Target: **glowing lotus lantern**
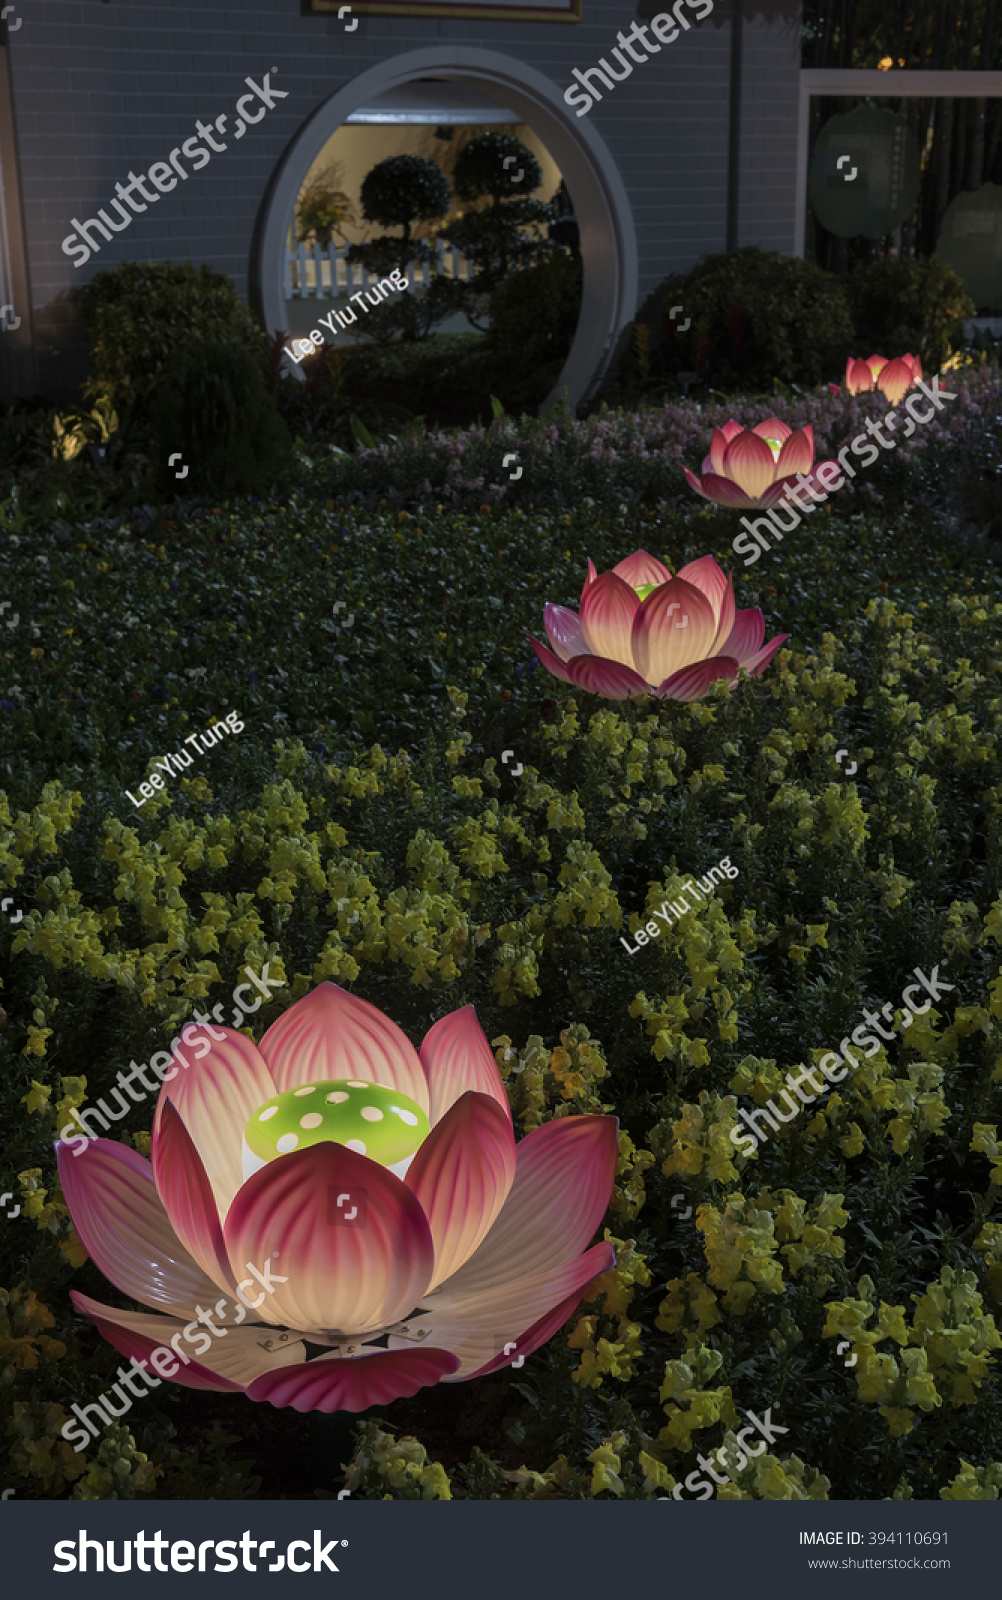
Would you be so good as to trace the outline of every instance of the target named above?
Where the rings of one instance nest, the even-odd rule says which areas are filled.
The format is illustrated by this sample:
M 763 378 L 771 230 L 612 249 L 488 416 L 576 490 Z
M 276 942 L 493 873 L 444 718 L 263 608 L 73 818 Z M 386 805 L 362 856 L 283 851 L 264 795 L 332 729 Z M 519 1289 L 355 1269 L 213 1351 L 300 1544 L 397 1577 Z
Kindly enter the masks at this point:
M 717 678 L 736 681 L 739 668 L 754 676 L 760 675 L 788 635 L 778 635 L 764 646 L 765 620 L 759 608 L 736 610 L 732 582 L 710 555 L 683 566 L 674 578 L 661 561 L 639 550 L 600 577 L 590 559 L 579 611 L 547 603 L 543 616 L 550 649 L 528 636 L 540 663 L 560 680 L 616 701 L 643 694 L 689 702 L 703 697 Z
M 375 1006 L 325 982 L 279 1017 L 256 1046 L 241 1032 L 218 1028 L 209 1052 L 176 1070 L 160 1089 L 149 1162 L 121 1143 L 96 1138 L 75 1158 L 66 1143 L 57 1146 L 62 1187 L 78 1233 L 97 1267 L 125 1295 L 156 1309 L 154 1315 L 123 1310 L 74 1293 L 73 1301 L 117 1351 L 141 1361 L 162 1345 L 178 1351 L 215 1305 L 215 1333 L 198 1361 L 185 1354 L 172 1381 L 301 1410 L 358 1411 L 437 1383 L 479 1377 L 541 1347 L 568 1319 L 588 1283 L 614 1263 L 609 1243 L 589 1245 L 610 1199 L 617 1155 L 617 1119 L 606 1116 L 571 1116 L 543 1124 L 516 1145 L 505 1087 L 471 1005 L 440 1019 L 417 1052 L 400 1029 Z
M 850 395 L 879 389 L 895 406 L 923 375 L 921 361 L 916 357 L 907 354 L 889 361 L 877 354 L 865 359 L 849 358 L 846 369 L 845 385 Z
M 704 458 L 700 478 L 684 464 L 682 469 L 689 485 L 696 493 L 724 507 L 743 508 L 768 508 L 782 499 L 785 485 L 797 483 L 799 474 L 813 484 L 814 449 L 813 432 L 811 425 L 795 430 L 773 416 L 748 431 L 732 420 L 714 430 L 709 454 Z

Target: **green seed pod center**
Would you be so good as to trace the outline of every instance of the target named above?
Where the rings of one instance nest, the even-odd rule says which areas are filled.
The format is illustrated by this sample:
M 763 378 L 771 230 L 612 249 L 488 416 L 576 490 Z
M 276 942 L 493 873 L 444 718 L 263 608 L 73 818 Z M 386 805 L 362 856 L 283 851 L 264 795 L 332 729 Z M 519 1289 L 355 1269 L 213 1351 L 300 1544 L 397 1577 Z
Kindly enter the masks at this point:
M 428 1117 L 416 1102 L 399 1091 L 361 1080 L 322 1080 L 275 1095 L 256 1110 L 246 1124 L 244 1139 L 251 1171 L 276 1158 L 327 1141 L 338 1143 L 391 1169 L 408 1162 L 430 1131 Z

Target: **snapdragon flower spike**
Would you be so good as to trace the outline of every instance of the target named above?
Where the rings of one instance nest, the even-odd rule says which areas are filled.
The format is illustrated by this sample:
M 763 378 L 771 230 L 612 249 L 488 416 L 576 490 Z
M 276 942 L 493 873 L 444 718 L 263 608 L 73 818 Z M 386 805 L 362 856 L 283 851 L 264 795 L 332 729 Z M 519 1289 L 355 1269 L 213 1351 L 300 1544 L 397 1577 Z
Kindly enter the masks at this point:
M 96 1138 L 77 1161 L 66 1144 L 56 1144 L 63 1191 L 78 1233 L 96 1266 L 123 1294 L 152 1308 L 152 1314 L 122 1310 L 74 1292 L 73 1303 L 121 1354 L 141 1360 L 172 1340 L 183 1362 L 170 1381 L 303 1410 L 357 1411 L 417 1392 L 424 1385 L 480 1376 L 538 1348 L 567 1320 L 590 1281 L 615 1263 L 610 1243 L 590 1244 L 611 1196 L 618 1149 L 617 1118 L 582 1114 L 545 1123 L 516 1145 L 505 1086 L 471 1005 L 441 1018 L 417 1051 L 399 1028 L 374 1006 L 326 981 L 282 1014 L 257 1045 L 231 1028 L 161 1087 L 149 1161 L 118 1142 Z M 214 1309 L 215 1335 L 194 1361 L 188 1338 L 199 1308 Z
M 814 444 L 812 426 L 794 430 L 778 418 L 772 417 L 747 430 L 733 420 L 714 430 L 709 454 L 704 458 L 700 478 L 683 464 L 682 470 L 690 487 L 699 495 L 725 507 L 740 508 L 770 507 L 782 499 L 785 485 L 796 483 L 796 475 L 801 472 L 813 483 Z
M 616 701 L 645 694 L 687 702 L 704 697 L 711 683 L 722 677 L 736 682 L 739 669 L 759 676 L 789 634 L 779 635 L 764 646 L 765 620 L 759 608 L 735 609 L 733 581 L 709 555 L 688 564 L 673 578 L 664 563 L 639 550 L 600 576 L 590 559 L 579 612 L 547 603 L 543 617 L 550 648 L 527 635 L 541 664 L 562 681 Z

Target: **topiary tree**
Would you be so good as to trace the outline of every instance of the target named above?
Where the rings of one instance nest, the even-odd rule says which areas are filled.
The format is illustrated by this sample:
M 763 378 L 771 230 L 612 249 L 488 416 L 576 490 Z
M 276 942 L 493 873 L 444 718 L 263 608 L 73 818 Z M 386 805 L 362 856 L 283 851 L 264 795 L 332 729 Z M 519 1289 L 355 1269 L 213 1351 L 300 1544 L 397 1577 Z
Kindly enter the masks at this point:
M 86 391 L 107 400 L 122 417 L 144 412 L 166 365 L 184 348 L 210 342 L 236 345 L 265 359 L 268 341 L 227 277 L 206 265 L 128 262 L 103 270 L 76 293 L 87 331 L 92 370 Z
M 452 194 L 446 177 L 434 161 L 413 155 L 390 156 L 372 168 L 363 181 L 360 192 L 364 219 L 384 226 L 402 228 L 401 236 L 382 235 L 366 243 L 352 245 L 347 252 L 347 260 L 383 277 L 395 267 L 405 270 L 409 262 L 427 260 L 432 253 L 428 245 L 413 238 L 411 230 L 413 223 L 438 219 L 448 212 Z M 379 308 L 358 331 L 383 340 L 395 334 L 411 339 L 425 337 L 433 324 L 449 311 L 437 294 L 426 294 L 420 301 L 409 291 L 384 308 Z
M 473 280 L 467 284 L 452 282 L 451 299 L 477 327 L 486 310 L 486 297 L 503 282 L 511 271 L 541 263 L 557 249 L 550 239 L 525 230 L 543 227 L 553 218 L 552 207 L 529 196 L 542 180 L 541 167 L 529 149 L 512 135 L 489 132 L 472 139 L 457 155 L 453 178 L 456 195 L 466 202 L 490 201 L 489 205 L 470 210 L 443 228 L 444 237 L 472 263 Z
M 422 259 L 428 248 L 412 238 L 411 228 L 415 222 L 437 219 L 447 214 L 451 201 L 451 192 L 444 174 L 434 161 L 413 155 L 402 155 L 385 159 L 372 168 L 363 181 L 360 194 L 364 219 L 387 227 L 400 227 L 402 232 L 399 238 L 383 235 L 363 245 L 352 245 L 349 257 L 368 265 L 371 257 L 371 270 L 384 273 L 396 266 L 403 268 L 413 259 Z
M 693 370 L 715 387 L 771 389 L 775 378 L 808 386 L 838 377 L 853 346 L 853 328 L 846 294 L 838 278 L 811 262 L 750 246 L 708 257 L 687 273 L 669 276 L 656 298 L 661 314 L 651 325 L 652 343 L 666 342 L 658 352 L 666 371 Z M 673 320 L 670 312 L 679 305 L 682 309 Z M 678 330 L 688 320 L 686 332 Z
M 892 357 L 908 353 L 919 356 L 924 366 L 936 371 L 963 339 L 962 320 L 975 314 L 974 304 L 960 277 L 952 267 L 937 257 L 922 260 L 903 256 L 878 258 L 850 274 L 845 285 L 857 337 L 857 355 L 865 356 L 873 352 Z
M 292 462 L 291 438 L 265 382 L 260 364 L 248 348 L 230 343 L 216 342 L 182 347 L 164 367 L 150 408 L 151 446 L 157 487 L 161 493 L 172 495 L 178 491 L 170 456 L 179 451 L 190 471 L 186 488 L 217 493 L 265 493 L 284 478 Z

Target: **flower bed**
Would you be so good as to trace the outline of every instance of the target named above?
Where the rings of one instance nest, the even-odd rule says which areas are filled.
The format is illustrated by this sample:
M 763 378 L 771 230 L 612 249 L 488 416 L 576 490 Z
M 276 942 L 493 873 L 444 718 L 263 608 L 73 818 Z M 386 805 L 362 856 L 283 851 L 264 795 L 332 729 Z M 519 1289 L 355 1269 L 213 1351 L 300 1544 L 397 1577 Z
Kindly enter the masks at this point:
M 750 1409 L 788 1430 L 715 1489 L 717 1499 L 998 1497 L 1001 1115 L 999 574 L 940 542 L 927 513 L 837 512 L 736 585 L 736 602 L 789 636 L 762 678 L 712 686 L 698 702 L 602 702 L 533 668 L 523 629 L 538 630 L 545 601 L 576 605 L 586 555 L 603 571 L 642 547 L 673 571 L 708 554 L 729 567 L 727 541 L 698 510 L 637 505 L 619 517 L 580 504 L 564 513 L 344 512 L 337 506 L 222 506 L 159 525 L 0 541 L 0 578 L 21 619 L 5 639 L 0 711 L 0 866 L 12 914 L 0 1046 L 6 1185 L 22 1208 L 1 1235 L 5 1418 L 16 1494 L 188 1498 L 332 1494 L 341 1478 L 315 1465 L 306 1415 L 164 1382 L 96 1445 L 77 1453 L 62 1435 L 72 1408 L 111 1386 L 120 1357 L 73 1310 L 70 1293 L 138 1311 L 85 1256 L 56 1176 L 52 1142 L 70 1115 L 106 1095 L 129 1060 L 151 1061 L 192 1014 L 228 999 L 244 965 L 286 981 L 243 1029 L 254 1042 L 296 1001 L 329 980 L 377 1005 L 416 1045 L 440 1017 L 473 1003 L 506 1089 L 519 1141 L 558 1118 L 617 1115 L 621 1126 L 613 1197 L 597 1235 L 616 1255 L 561 1327 L 517 1371 L 426 1387 L 367 1415 L 347 1480 L 354 1496 L 648 1497 L 685 1490 L 699 1453 L 718 1455 Z M 710 412 L 540 425 L 534 447 L 566 487 L 621 467 L 608 495 L 667 471 L 666 440 L 695 460 L 714 421 L 758 412 L 730 403 Z M 843 1082 L 750 1153 L 731 1138 L 740 1118 L 780 1094 L 787 1072 L 833 1051 L 862 1015 L 935 967 L 956 988 L 905 1030 L 892 1005 L 878 1045 Z M 476 431 L 341 462 L 345 490 L 398 463 L 402 482 L 454 461 L 462 477 L 509 445 Z M 123 789 L 225 706 L 245 730 L 135 810 Z M 627 959 L 620 944 L 721 856 L 739 870 Z M 832 451 L 867 405 L 811 397 L 807 417 Z M 152 1101 L 124 1114 L 111 1136 L 148 1155 Z M 964 385 L 964 414 L 995 400 L 978 377 Z

